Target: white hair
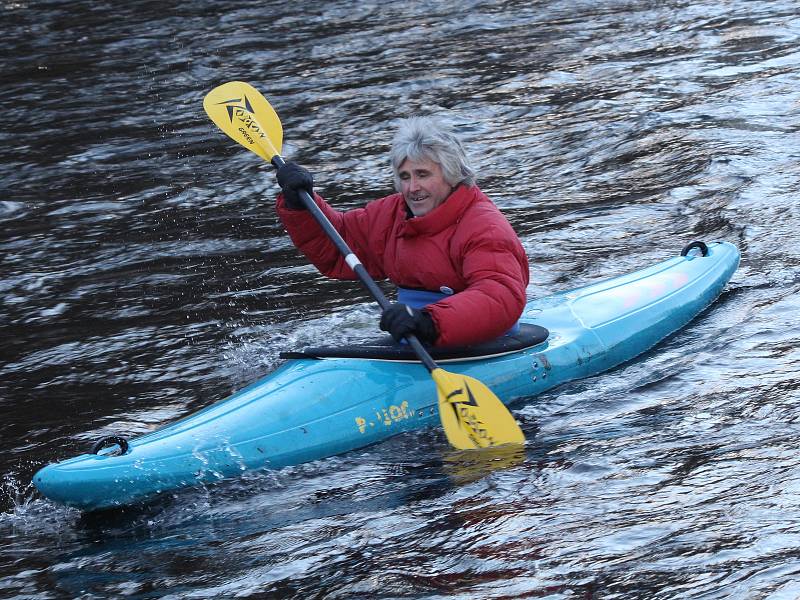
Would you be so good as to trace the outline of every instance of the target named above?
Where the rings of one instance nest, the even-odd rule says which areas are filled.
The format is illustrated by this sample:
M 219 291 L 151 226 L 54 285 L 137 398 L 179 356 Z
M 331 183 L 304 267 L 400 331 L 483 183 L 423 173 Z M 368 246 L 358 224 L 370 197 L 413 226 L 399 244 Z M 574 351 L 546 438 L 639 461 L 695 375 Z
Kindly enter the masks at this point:
M 462 144 L 453 131 L 441 121 L 432 117 L 409 117 L 401 120 L 393 140 L 390 155 L 396 189 L 400 191 L 399 168 L 407 158 L 415 161 L 430 160 L 440 165 L 445 181 L 453 187 L 461 183 L 470 186 L 476 184 L 475 172 L 470 165 Z

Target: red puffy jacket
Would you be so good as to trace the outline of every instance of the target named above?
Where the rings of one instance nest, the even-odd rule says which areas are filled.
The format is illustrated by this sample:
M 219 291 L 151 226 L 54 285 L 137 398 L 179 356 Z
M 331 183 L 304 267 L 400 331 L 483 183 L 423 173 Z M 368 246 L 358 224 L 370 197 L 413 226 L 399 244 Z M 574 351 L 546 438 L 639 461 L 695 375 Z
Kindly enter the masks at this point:
M 368 203 L 365 207 L 344 212 L 335 211 L 319 196 L 314 194 L 317 203 L 371 275 L 377 279 L 389 278 L 397 286 L 437 291 L 445 285 L 453 290 L 454 294 L 426 307 L 439 331 L 436 346 L 465 345 L 489 340 L 504 334 L 517 322 L 524 308 L 529 274 L 527 256 L 518 238 L 509 223 L 489 198 L 479 188 L 461 185 L 440 205 L 424 216 L 409 218 L 404 198 L 399 193 Z M 296 247 L 326 276 L 341 279 L 357 279 L 354 273 L 308 211 L 287 209 L 280 194 L 277 203 L 278 214 Z

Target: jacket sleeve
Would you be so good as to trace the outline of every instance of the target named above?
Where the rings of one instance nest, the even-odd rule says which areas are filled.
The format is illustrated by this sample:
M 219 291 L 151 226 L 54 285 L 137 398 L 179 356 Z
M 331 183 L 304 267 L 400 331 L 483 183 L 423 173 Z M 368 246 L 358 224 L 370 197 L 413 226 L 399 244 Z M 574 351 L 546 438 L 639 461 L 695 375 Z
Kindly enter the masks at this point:
M 526 290 L 529 280 L 529 272 L 527 256 L 511 226 L 506 222 L 501 225 L 489 225 L 466 242 L 462 250 L 462 275 L 468 286 L 464 290 L 427 308 L 440 332 L 435 345 L 440 346 L 468 345 L 503 335 L 519 320 L 526 303 Z
M 382 200 L 374 201 L 365 207 L 344 212 L 333 209 L 322 197 L 315 193 L 314 198 L 317 204 L 333 225 L 373 278 L 382 279 L 386 277 L 383 265 L 383 249 L 385 245 L 385 227 L 380 227 Z M 350 280 L 357 278 L 354 272 L 347 264 L 339 251 L 310 213 L 305 210 L 291 210 L 285 206 L 283 195 L 279 193 L 276 203 L 277 213 L 294 244 L 322 274 L 332 278 Z

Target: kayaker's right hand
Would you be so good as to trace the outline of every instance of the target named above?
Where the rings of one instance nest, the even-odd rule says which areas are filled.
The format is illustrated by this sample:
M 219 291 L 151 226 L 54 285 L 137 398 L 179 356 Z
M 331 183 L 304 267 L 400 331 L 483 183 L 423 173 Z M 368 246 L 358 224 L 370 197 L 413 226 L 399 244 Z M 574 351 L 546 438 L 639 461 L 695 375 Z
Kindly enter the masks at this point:
M 277 180 L 283 191 L 285 205 L 292 210 L 305 210 L 305 207 L 299 196 L 299 190 L 306 190 L 313 198 L 313 175 L 306 169 L 293 162 L 286 162 L 277 172 Z

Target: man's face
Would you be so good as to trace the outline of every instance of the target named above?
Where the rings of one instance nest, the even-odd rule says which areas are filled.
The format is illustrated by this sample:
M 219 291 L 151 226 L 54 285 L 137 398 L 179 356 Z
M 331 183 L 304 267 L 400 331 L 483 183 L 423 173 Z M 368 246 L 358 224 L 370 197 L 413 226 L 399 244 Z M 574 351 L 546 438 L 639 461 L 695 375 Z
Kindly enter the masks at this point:
M 401 186 L 401 192 L 410 210 L 414 216 L 423 216 L 444 202 L 451 192 L 451 187 L 445 180 L 439 164 L 427 159 L 416 161 L 408 158 L 400 165 L 399 174 Z

